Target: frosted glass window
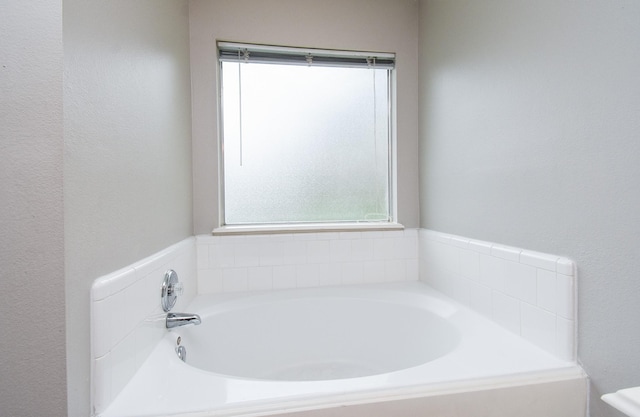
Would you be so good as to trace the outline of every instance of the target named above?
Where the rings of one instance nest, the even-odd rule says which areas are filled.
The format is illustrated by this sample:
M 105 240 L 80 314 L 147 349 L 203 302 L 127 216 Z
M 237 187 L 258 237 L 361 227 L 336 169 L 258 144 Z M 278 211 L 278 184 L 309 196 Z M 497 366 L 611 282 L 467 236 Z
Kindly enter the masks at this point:
M 312 222 L 357 222 L 390 221 L 390 116 L 390 68 L 356 67 L 262 63 L 229 60 L 221 62 L 223 137 L 223 181 L 224 221 L 226 225 L 249 224 Z

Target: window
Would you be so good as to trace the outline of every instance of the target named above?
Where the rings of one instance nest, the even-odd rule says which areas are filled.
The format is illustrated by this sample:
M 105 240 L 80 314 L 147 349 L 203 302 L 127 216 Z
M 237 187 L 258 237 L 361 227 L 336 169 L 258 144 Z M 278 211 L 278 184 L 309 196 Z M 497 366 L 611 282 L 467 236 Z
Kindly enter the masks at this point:
M 223 225 L 299 223 L 372 222 L 391 222 L 390 182 L 390 87 L 391 72 L 394 66 L 394 54 L 348 52 L 251 45 L 219 42 L 218 46 L 221 80 Z

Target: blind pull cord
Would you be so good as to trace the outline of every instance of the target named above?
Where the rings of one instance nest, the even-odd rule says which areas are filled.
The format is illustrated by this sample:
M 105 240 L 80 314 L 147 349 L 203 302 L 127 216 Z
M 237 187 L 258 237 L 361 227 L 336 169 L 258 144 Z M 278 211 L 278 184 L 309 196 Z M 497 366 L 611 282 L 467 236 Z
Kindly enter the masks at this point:
M 247 49 L 242 50 L 238 50 L 238 78 L 239 100 L 239 165 L 243 167 L 243 132 L 242 109 L 242 59 L 245 63 L 248 62 L 250 53 Z
M 377 105 L 376 82 L 376 61 L 375 57 L 367 57 L 367 64 L 370 69 L 373 69 L 373 78 L 372 76 L 373 84 L 373 127 L 374 149 L 374 154 L 376 167 L 378 166 L 377 147 Z

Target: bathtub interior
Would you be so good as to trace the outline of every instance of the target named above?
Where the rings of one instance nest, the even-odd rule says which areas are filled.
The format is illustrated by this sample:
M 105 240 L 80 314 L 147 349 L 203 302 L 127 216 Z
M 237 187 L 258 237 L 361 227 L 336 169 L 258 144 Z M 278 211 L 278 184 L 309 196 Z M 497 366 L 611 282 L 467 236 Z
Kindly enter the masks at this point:
M 292 410 L 303 403 L 321 408 L 354 400 L 358 403 L 393 398 L 400 392 L 431 396 L 447 388 L 459 393 L 499 385 L 503 387 L 570 380 L 583 382 L 585 375 L 575 362 L 575 265 L 566 259 L 414 228 L 400 232 L 308 234 L 301 238 L 289 236 L 213 238 L 209 236 L 190 238 L 140 262 L 96 280 L 92 292 L 92 414 L 102 416 L 184 415 L 243 415 L 249 410 L 256 415 L 277 415 L 273 410 Z M 240 333 L 220 320 L 215 331 L 220 336 L 211 343 L 191 334 L 197 328 L 166 331 L 156 295 L 163 274 L 169 267 L 178 270 L 188 295 L 177 303 L 181 312 L 229 314 L 248 298 L 254 302 L 237 318 L 251 326 L 252 312 L 265 294 L 282 298 L 279 302 L 296 304 L 297 334 L 288 351 L 267 343 L 286 337 L 279 325 L 278 308 L 259 316 L 252 331 Z M 353 348 L 348 355 L 338 351 L 330 356 L 332 365 L 312 369 L 320 356 L 293 364 L 283 360 L 269 370 L 258 366 L 267 351 L 273 357 L 292 358 L 300 350 L 295 344 L 320 334 L 327 335 L 325 342 L 355 336 L 355 332 L 330 333 L 326 322 L 344 323 L 346 314 L 337 314 L 349 304 L 356 308 L 360 296 L 345 296 L 352 284 L 370 294 L 381 291 L 378 316 L 367 324 L 363 317 L 346 327 L 373 335 L 364 346 L 352 341 L 342 345 Z M 314 308 L 289 292 L 306 289 L 338 291 L 338 302 L 314 324 L 310 315 Z M 395 296 L 402 297 L 400 310 L 421 308 L 426 293 L 432 305 L 429 319 L 413 314 L 403 314 L 403 326 L 395 326 L 385 302 L 397 303 Z M 392 343 L 412 337 L 410 329 L 430 320 L 443 336 L 434 342 Z M 188 350 L 189 364 L 180 362 L 174 352 L 177 335 L 183 338 Z M 238 353 L 238 345 L 244 348 L 245 365 L 213 358 Z M 534 300 L 527 292 L 533 279 L 538 291 Z M 316 340 L 317 351 L 326 353 L 331 349 Z M 211 344 L 217 348 L 216 356 L 205 354 Z M 377 350 L 378 354 L 360 364 L 359 360 Z M 381 337 L 383 328 L 394 337 Z
M 188 347 L 189 364 L 200 369 L 228 376 L 261 380 L 283 380 L 298 381 L 343 379 L 381 374 L 420 365 L 440 357 L 453 350 L 460 340 L 460 333 L 444 317 L 424 308 L 391 302 L 387 299 L 362 298 L 362 294 L 374 294 L 360 288 L 360 299 L 353 288 L 344 288 L 338 293 L 331 291 L 283 291 L 279 294 L 266 294 L 251 297 L 248 303 L 245 298 L 224 302 L 212 300 L 212 307 L 202 309 L 202 325 L 189 327 L 179 331 L 183 345 Z

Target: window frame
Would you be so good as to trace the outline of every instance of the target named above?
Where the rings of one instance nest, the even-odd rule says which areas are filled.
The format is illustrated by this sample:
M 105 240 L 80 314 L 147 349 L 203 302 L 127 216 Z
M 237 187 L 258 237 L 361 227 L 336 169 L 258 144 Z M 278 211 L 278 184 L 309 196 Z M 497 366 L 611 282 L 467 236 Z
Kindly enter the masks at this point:
M 217 143 L 218 147 L 218 188 L 219 216 L 218 225 L 212 232 L 217 235 L 232 234 L 287 233 L 326 231 L 393 230 L 401 230 L 405 228 L 397 221 L 397 167 L 396 138 L 397 132 L 395 123 L 397 102 L 395 85 L 396 81 L 395 53 L 307 48 L 231 42 L 218 40 L 216 43 L 217 75 L 216 79 L 218 112 L 217 111 L 218 125 Z M 282 222 L 239 224 L 225 224 L 225 195 L 224 131 L 223 82 L 223 75 L 222 66 L 224 61 L 221 57 L 221 44 L 225 48 L 248 48 L 252 51 L 274 51 L 298 55 L 304 53 L 327 57 L 338 56 L 353 56 L 361 60 L 371 56 L 386 60 L 383 68 L 388 69 L 387 92 L 388 109 L 387 120 L 388 129 L 387 136 L 387 180 L 388 216 L 387 220 L 338 221 L 328 222 L 324 221 Z M 304 65 L 307 63 L 299 62 L 291 65 Z M 341 67 L 351 67 L 347 65 L 335 65 Z M 391 57 L 391 65 L 387 59 Z

